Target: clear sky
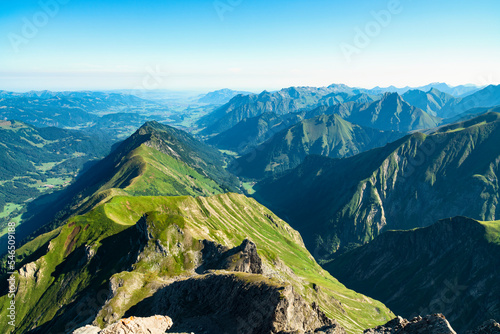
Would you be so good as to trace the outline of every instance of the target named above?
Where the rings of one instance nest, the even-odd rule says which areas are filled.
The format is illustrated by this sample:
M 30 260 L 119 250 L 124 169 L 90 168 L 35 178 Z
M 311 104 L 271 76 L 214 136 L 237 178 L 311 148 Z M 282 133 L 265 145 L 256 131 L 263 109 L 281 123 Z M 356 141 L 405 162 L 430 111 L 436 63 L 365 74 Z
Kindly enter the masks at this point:
M 385 86 L 416 86 L 439 81 L 454 85 L 472 83 L 481 85 L 500 82 L 500 1 L 496 0 L 351 0 L 159 0 L 42 0 L 0 1 L 0 89 L 22 91 L 34 89 L 68 90 L 87 89 L 144 89 L 205 90 L 223 88 L 244 89 L 256 91 L 293 86 L 322 86 L 337 82 L 362 87 Z

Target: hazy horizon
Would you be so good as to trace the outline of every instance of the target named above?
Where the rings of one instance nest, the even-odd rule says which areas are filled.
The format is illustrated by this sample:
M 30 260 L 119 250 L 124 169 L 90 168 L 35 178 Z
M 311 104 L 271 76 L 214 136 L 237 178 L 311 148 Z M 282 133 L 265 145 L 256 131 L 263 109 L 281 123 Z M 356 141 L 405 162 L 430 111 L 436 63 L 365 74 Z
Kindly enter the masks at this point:
M 292 86 L 269 89 L 264 88 L 262 89 L 239 89 L 230 87 L 210 88 L 202 89 L 204 88 L 194 89 L 179 89 L 177 90 L 173 89 L 159 88 L 146 90 L 150 92 L 166 92 L 174 94 L 176 93 L 180 94 L 191 95 L 203 94 L 226 89 L 237 91 L 242 91 L 257 94 L 267 91 L 277 91 L 292 87 L 312 87 L 316 88 L 327 87 L 334 84 L 342 84 L 340 83 L 331 83 L 333 84 L 322 86 Z M 44 91 L 59 92 L 79 92 L 83 91 L 106 92 L 127 92 L 133 95 L 134 91 L 139 91 L 142 96 L 145 90 L 124 88 L 94 89 L 90 88 L 86 89 L 39 89 L 17 90 L 10 90 L 0 87 L 0 91 L 19 93 L 38 92 Z M 436 84 L 446 84 L 452 88 L 460 86 L 473 86 L 479 88 L 487 87 L 485 85 L 463 84 L 454 86 L 444 82 L 434 82 L 419 86 L 399 86 L 394 88 L 403 89 L 407 88 L 414 89 L 424 86 Z M 379 88 L 384 89 L 391 87 L 378 85 L 376 86 L 369 86 L 365 87 L 361 86 L 348 86 L 352 88 L 369 89 Z
M 1 2 L 0 7 L 0 51 L 0 89 L 14 91 L 55 90 L 165 89 L 179 91 L 208 91 L 224 88 L 253 91 L 272 90 L 293 86 L 329 86 L 333 81 L 355 87 L 371 88 L 377 86 L 418 87 L 434 82 L 444 82 L 453 86 L 472 84 L 480 86 L 500 83 L 500 70 L 497 65 L 500 54 L 500 2 L 491 0 L 484 0 L 472 3 L 464 1 L 414 2 L 407 0 L 372 1 L 365 0 L 346 3 L 338 1 L 229 1 L 225 0 L 205 1 L 123 1 L 30 0 L 21 2 Z

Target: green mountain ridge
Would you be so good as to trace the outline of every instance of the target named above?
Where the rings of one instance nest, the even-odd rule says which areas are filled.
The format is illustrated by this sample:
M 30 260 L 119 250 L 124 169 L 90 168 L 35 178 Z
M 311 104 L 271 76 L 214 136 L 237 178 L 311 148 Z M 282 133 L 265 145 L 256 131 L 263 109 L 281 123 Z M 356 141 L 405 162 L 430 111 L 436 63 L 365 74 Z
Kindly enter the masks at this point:
M 500 288 L 497 283 L 500 272 L 500 222 L 480 222 L 462 217 L 457 217 L 440 221 L 428 227 L 409 231 L 387 231 L 368 244 L 342 255 L 324 267 L 349 287 L 385 302 L 395 312 L 405 317 L 421 314 L 441 313 L 446 315 L 452 326 L 460 333 L 473 329 L 488 320 L 500 318 Z
M 266 176 L 275 175 L 296 167 L 310 154 L 314 154 L 338 158 L 351 156 L 375 147 L 382 146 L 403 136 L 403 134 L 390 131 L 382 131 L 359 126 L 344 120 L 338 115 L 324 115 L 305 120 L 277 134 L 248 154 L 237 159 L 230 167 L 237 175 L 249 178 L 261 179 Z
M 468 216 L 480 220 L 495 220 L 498 215 L 496 209 L 498 202 L 498 174 L 500 130 L 500 114 L 490 113 L 463 123 L 440 128 L 438 132 L 430 135 L 415 133 L 385 146 L 344 159 L 334 159 L 318 156 L 308 156 L 301 165 L 278 178 L 265 180 L 254 187 L 257 199 L 285 219 L 301 233 L 307 246 L 317 258 L 328 258 L 338 251 L 343 251 L 368 242 L 386 229 L 408 229 L 427 226 L 440 219 L 458 215 Z
M 91 168 L 62 193 L 58 194 L 59 198 L 55 204 L 37 206 L 35 201 L 32 208 L 23 218 L 23 222 L 16 233 L 20 241 L 50 222 L 53 222 L 46 229 L 54 229 L 72 214 L 85 212 L 97 204 L 116 194 L 169 196 L 184 195 L 206 195 L 217 194 L 237 188 L 237 179 L 224 169 L 225 159 L 219 151 L 200 142 L 184 131 L 155 122 L 148 122 L 122 143 L 109 155 Z

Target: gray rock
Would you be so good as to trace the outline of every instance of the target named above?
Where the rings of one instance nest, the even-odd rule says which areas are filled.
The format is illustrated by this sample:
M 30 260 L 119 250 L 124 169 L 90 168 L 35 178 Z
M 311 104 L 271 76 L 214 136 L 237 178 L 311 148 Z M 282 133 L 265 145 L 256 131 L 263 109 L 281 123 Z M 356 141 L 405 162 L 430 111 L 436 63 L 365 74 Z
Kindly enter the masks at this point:
M 164 316 L 155 315 L 147 318 L 133 317 L 122 319 L 102 330 L 98 327 L 88 325 L 74 331 L 73 334 L 162 334 L 172 327 L 173 323 L 171 318 Z
M 72 334 L 98 334 L 101 330 L 100 328 L 95 326 L 87 325 L 87 326 L 79 328 L 73 331 Z
M 382 326 L 364 331 L 364 334 L 457 334 L 451 327 L 449 323 L 442 314 L 434 314 L 423 317 L 417 317 L 409 321 L 400 317 L 394 319 Z

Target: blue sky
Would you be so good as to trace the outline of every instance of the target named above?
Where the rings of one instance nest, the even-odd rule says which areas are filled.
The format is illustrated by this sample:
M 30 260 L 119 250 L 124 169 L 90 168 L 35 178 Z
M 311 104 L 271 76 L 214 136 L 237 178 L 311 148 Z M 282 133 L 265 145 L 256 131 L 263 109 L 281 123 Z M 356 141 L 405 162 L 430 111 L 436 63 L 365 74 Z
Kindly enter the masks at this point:
M 438 81 L 454 85 L 472 83 L 481 85 L 500 82 L 500 2 L 496 0 L 463 1 L 391 0 L 387 1 L 259 0 L 136 1 L 76 0 L 0 1 L 0 89 L 21 91 L 35 89 L 69 90 L 86 89 L 131 89 L 136 88 L 186 90 L 208 90 L 228 87 L 257 91 L 299 85 L 321 86 L 333 83 L 345 83 L 353 86 L 372 87 L 377 85 L 416 86 Z

